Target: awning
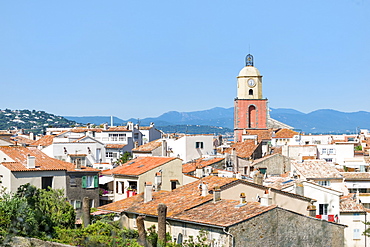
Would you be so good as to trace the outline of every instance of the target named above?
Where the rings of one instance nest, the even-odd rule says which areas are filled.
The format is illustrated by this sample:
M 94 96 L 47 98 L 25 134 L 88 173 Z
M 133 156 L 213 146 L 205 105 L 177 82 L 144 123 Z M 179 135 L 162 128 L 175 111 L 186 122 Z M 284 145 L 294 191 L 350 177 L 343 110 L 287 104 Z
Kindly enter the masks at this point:
M 114 180 L 113 177 L 109 176 L 101 176 L 103 177 L 99 177 L 99 184 L 106 184 Z

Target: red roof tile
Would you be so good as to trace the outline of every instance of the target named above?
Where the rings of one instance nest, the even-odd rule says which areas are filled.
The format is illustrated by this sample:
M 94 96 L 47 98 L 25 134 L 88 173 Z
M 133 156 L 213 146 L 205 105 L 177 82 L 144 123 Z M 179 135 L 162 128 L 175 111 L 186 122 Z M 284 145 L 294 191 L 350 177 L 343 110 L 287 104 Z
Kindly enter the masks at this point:
M 109 171 L 103 173 L 105 174 L 130 175 L 136 176 L 144 173 L 157 167 L 174 160 L 178 158 L 170 157 L 138 157 L 125 163 Z
M 38 149 L 34 147 L 0 147 L 0 151 L 3 152 L 15 162 L 9 162 L 9 161 L 0 163 L 7 168 L 12 171 L 28 171 L 51 170 L 57 170 L 78 171 L 98 171 L 100 170 L 88 167 L 83 167 L 82 166 L 80 170 L 76 170 L 74 164 L 56 159 L 52 158 L 48 156 Z M 26 168 L 27 160 L 27 155 L 35 157 L 35 168 Z
M 299 133 L 289 129 L 280 129 L 282 130 L 278 130 L 275 134 L 274 138 L 293 138 L 294 136 L 299 134 Z
M 196 160 L 194 161 L 196 162 L 191 162 L 184 164 L 183 163 L 182 169 L 183 173 L 187 173 L 195 171 L 197 167 L 202 168 L 219 162 L 225 159 L 223 158 L 215 158 L 209 159 L 205 158 L 201 158 Z
M 162 146 L 162 142 L 157 140 L 150 142 L 133 149 L 131 150 L 134 152 L 150 152 Z
M 32 143 L 33 146 L 40 146 L 38 145 L 45 147 L 51 145 L 53 142 L 53 138 L 54 140 L 55 135 L 46 135 L 44 136 L 38 140 Z

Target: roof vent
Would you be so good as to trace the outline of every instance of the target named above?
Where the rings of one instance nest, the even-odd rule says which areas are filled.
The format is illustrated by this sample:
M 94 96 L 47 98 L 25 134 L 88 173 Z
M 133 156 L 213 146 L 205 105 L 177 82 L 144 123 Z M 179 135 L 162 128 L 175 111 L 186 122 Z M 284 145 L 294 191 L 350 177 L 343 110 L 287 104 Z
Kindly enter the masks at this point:
M 30 169 L 35 168 L 35 163 L 36 157 L 32 156 L 31 157 L 29 153 L 27 156 L 27 161 L 26 168 Z

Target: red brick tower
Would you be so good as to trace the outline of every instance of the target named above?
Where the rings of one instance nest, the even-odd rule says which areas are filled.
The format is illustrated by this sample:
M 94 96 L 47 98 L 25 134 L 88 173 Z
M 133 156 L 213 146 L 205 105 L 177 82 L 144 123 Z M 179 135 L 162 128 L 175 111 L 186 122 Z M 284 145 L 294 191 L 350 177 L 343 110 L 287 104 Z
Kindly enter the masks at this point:
M 259 72 L 258 69 L 253 66 L 253 56 L 249 54 L 246 57 L 246 65 L 240 72 L 237 78 L 237 96 L 234 103 L 234 140 L 241 143 L 243 131 L 247 129 L 266 129 L 267 127 L 268 112 L 267 105 L 267 99 L 262 99 L 262 77 Z

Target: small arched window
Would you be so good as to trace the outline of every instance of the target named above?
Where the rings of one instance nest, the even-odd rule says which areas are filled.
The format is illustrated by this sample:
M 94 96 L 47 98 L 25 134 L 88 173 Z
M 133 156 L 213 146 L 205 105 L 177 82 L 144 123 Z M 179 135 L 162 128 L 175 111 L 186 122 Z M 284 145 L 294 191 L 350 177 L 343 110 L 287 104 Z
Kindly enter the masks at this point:
M 249 95 L 253 95 L 253 90 L 251 88 L 249 91 Z

